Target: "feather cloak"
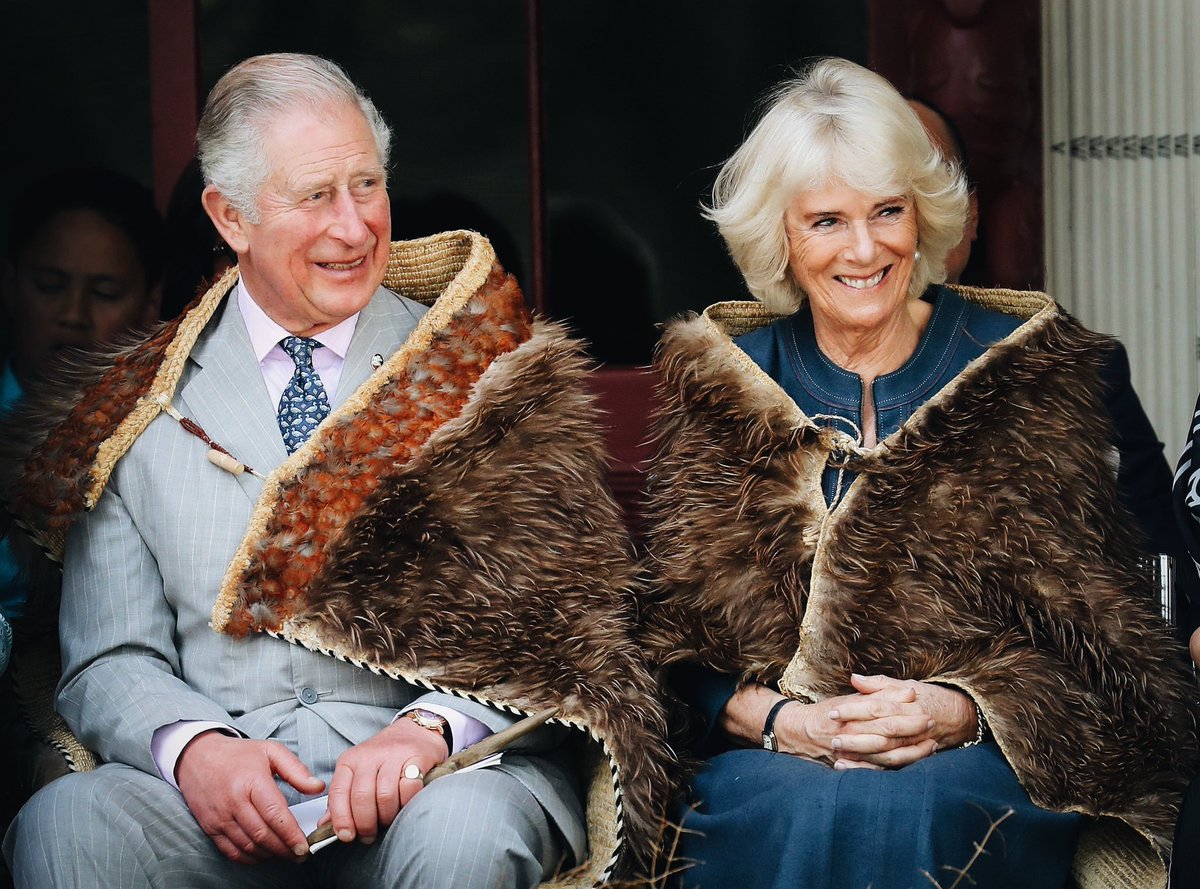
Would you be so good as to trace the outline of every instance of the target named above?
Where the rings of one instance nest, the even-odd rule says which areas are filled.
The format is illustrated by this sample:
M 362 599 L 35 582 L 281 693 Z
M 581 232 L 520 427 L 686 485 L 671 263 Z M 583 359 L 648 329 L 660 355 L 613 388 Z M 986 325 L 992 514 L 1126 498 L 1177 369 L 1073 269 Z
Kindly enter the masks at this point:
M 818 426 L 730 339 L 779 318 L 754 303 L 722 303 L 668 328 L 656 360 L 662 377 L 657 455 L 650 478 L 651 565 L 658 586 L 647 610 L 645 642 L 657 662 L 693 661 L 746 680 L 777 684 L 786 695 L 811 701 L 851 692 L 851 671 L 956 685 L 979 703 L 1001 748 L 1034 801 L 1044 808 L 1117 818 L 1143 838 L 1123 832 L 1145 864 L 1162 872 L 1144 840 L 1165 856 L 1184 787 L 1195 766 L 1196 739 L 1191 704 L 1196 696 L 1136 559 L 1131 521 L 1118 504 L 1107 421 L 1097 398 L 1099 337 L 1088 332 L 1044 294 L 960 289 L 965 297 L 1026 320 L 876 447 L 862 450 L 847 434 Z M 827 465 L 857 472 L 834 509 L 827 509 L 820 482 Z M 1106 819 L 1112 837 L 1124 831 Z
M 668 764 L 662 712 L 630 629 L 638 579 L 629 542 L 604 479 L 603 443 L 585 380 L 590 367 L 579 346 L 557 325 L 530 319 L 516 281 L 499 267 L 487 239 L 466 231 L 393 244 L 384 286 L 432 306 L 408 340 L 267 479 L 241 546 L 230 565 L 213 610 L 213 629 L 235 635 L 262 631 L 389 676 L 524 715 L 555 705 L 578 753 L 587 802 L 590 860 L 552 883 L 576 888 L 644 870 L 658 829 Z M 64 533 L 83 511 L 95 505 L 115 464 L 160 411 L 178 383 L 189 350 L 234 283 L 235 269 L 173 323 L 80 373 L 56 400 L 45 390 L 8 427 L 7 455 L 24 469 L 8 486 L 11 512 L 51 556 L 61 557 Z

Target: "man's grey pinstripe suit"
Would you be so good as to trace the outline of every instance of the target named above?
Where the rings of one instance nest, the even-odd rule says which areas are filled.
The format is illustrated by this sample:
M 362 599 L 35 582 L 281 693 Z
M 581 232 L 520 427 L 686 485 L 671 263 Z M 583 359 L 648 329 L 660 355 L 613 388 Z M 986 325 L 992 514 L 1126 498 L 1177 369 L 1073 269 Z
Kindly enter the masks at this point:
M 207 621 L 221 578 L 241 538 L 262 483 L 248 474 L 235 477 L 209 464 L 205 447 L 166 416 L 158 416 L 122 459 L 96 509 L 75 526 L 68 541 L 61 622 L 65 670 L 58 708 L 83 741 L 113 765 L 53 783 L 24 810 L 5 844 L 20 886 L 60 885 L 47 869 L 78 877 L 61 885 L 148 885 L 168 886 L 270 884 L 272 869 L 232 864 L 221 857 L 188 814 L 180 795 L 159 777 L 150 750 L 154 729 L 183 719 L 231 723 L 252 738 L 273 738 L 286 744 L 319 777 L 328 781 L 340 753 L 385 728 L 398 710 L 424 691 L 261 634 L 240 640 L 213 632 Z M 535 859 L 556 858 L 554 846 L 581 860 L 585 841 L 578 791 L 554 751 L 538 757 L 511 756 L 495 775 L 479 774 L 440 781 L 421 793 L 379 844 L 324 850 L 302 869 L 281 862 L 280 878 L 294 886 L 306 872 L 318 885 L 521 885 L 539 877 L 515 873 L 511 845 L 530 845 Z M 286 457 L 275 414 L 235 301 L 231 297 L 197 343 L 174 399 L 174 405 L 241 460 L 265 474 Z M 373 354 L 389 355 L 403 343 L 425 308 L 380 288 L 360 316 L 333 402 L 334 411 L 370 374 Z M 415 841 L 418 819 L 434 832 L 462 831 L 458 876 L 448 877 L 448 861 L 401 862 Z M 73 861 L 55 861 L 80 843 L 63 832 L 65 824 L 84 824 L 92 816 L 106 819 L 103 862 L 88 853 Z M 512 718 L 471 701 L 431 695 L 497 730 Z M 447 794 L 458 796 L 444 820 L 428 804 Z M 130 812 L 143 808 L 161 833 L 147 832 Z M 99 826 L 88 825 L 83 834 L 94 840 Z M 297 801 L 296 791 L 282 785 L 289 802 Z M 374 874 L 384 868 L 407 874 Z M 500 827 L 501 817 L 519 826 Z

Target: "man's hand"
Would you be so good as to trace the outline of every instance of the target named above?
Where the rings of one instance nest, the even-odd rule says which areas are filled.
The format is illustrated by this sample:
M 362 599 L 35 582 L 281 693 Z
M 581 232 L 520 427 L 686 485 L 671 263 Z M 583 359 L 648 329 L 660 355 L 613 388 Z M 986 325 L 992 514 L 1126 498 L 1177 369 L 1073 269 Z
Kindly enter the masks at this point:
M 402 777 L 405 767 L 412 763 L 424 774 L 447 758 L 448 750 L 444 738 L 436 732 L 421 727 L 409 719 L 401 718 L 365 742 L 347 750 L 339 758 L 330 784 L 328 817 L 340 841 L 349 842 L 357 838 L 368 844 L 374 842 L 380 830 L 390 825 L 401 809 L 424 786 L 420 779 Z
M 178 785 L 193 816 L 222 853 L 231 860 L 242 863 L 255 863 L 275 857 L 303 858 L 308 852 L 307 841 L 274 780 L 276 774 L 303 794 L 316 794 L 324 789 L 324 782 L 314 777 L 303 763 L 285 747 L 277 742 L 249 740 L 211 731 L 196 736 L 184 749 L 175 768 Z

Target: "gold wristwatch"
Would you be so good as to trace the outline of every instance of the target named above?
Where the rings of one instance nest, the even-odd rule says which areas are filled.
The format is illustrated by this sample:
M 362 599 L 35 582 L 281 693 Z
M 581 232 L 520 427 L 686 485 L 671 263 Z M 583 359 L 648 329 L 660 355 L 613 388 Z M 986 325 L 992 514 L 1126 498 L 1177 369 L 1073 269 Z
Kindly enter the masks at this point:
M 404 716 L 423 728 L 437 733 L 442 736 L 447 746 L 448 751 L 452 751 L 452 733 L 448 722 L 445 717 L 431 711 L 418 708 L 406 712 Z

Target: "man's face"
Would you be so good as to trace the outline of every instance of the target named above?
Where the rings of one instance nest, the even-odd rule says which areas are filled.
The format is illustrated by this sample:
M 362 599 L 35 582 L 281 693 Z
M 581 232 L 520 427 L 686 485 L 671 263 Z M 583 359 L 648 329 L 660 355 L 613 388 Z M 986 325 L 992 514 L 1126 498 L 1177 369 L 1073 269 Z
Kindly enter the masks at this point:
M 55 214 L 32 239 L 9 271 L 5 292 L 5 308 L 13 323 L 13 358 L 18 375 L 25 379 L 41 377 L 49 360 L 62 349 L 111 343 L 121 333 L 155 320 L 158 306 L 147 286 L 146 274 L 133 244 L 123 232 L 93 210 L 73 209 Z
M 934 145 L 944 158 L 961 166 L 963 159 L 949 127 L 941 115 L 922 103 L 914 100 L 908 100 L 908 104 L 916 114 Z M 947 255 L 945 262 L 946 283 L 958 283 L 969 261 L 973 244 L 977 237 L 978 217 L 978 207 L 976 194 L 972 188 L 969 198 L 968 214 L 961 240 Z
M 291 333 L 308 336 L 334 326 L 363 308 L 384 279 L 390 244 L 390 211 L 385 176 L 370 127 L 361 112 L 352 105 L 297 110 L 276 117 L 267 128 L 265 148 L 271 174 L 259 196 L 260 220 L 254 223 L 227 206 L 213 217 L 219 229 L 239 256 L 239 267 L 247 289 L 266 314 Z

